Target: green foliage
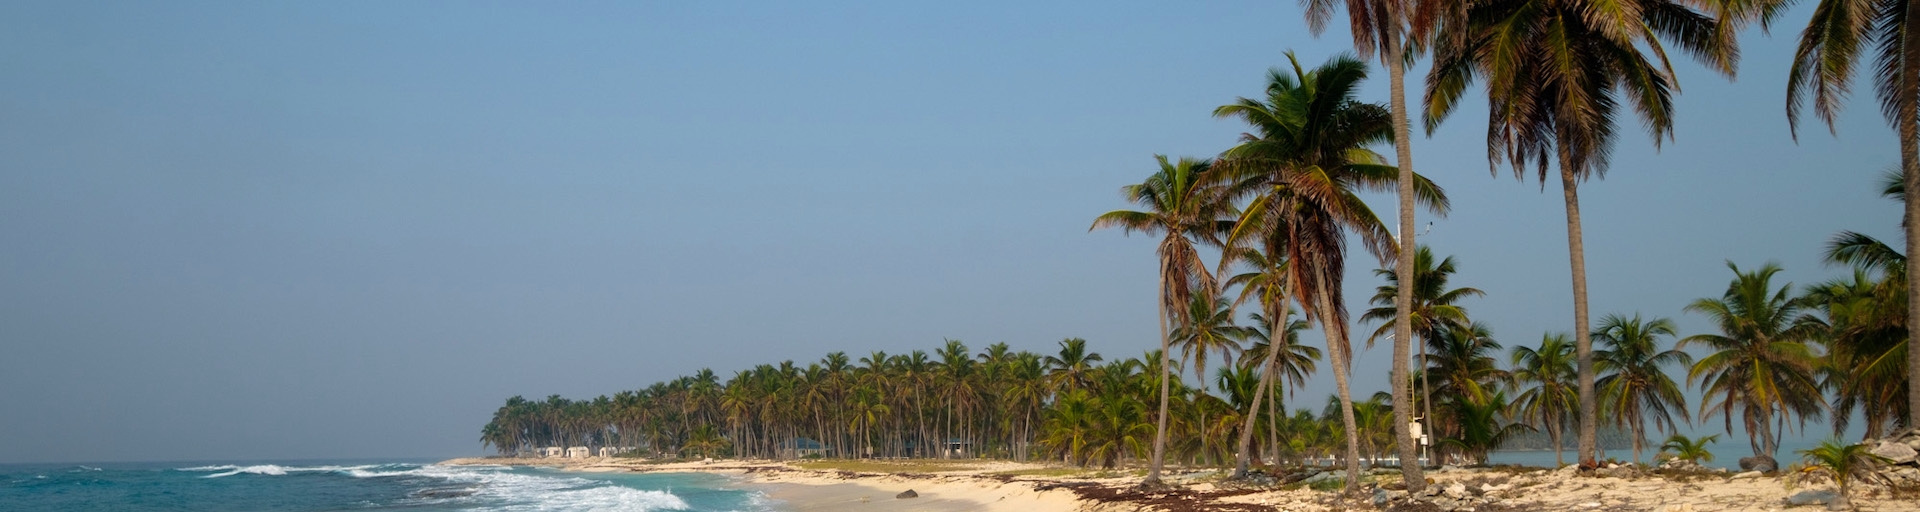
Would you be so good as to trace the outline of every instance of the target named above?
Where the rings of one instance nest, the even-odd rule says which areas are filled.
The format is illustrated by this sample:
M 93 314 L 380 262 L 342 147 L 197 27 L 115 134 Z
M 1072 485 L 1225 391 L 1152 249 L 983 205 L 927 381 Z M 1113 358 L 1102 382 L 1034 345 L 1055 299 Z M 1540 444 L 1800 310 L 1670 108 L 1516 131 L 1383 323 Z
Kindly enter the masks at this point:
M 1849 501 L 1852 484 L 1861 481 L 1883 484 L 1889 483 L 1874 470 L 1889 461 L 1870 452 L 1871 448 L 1865 444 L 1847 444 L 1830 439 L 1810 449 L 1797 451 L 1803 458 L 1804 465 L 1795 470 L 1791 481 L 1797 483 L 1812 481 L 1833 481 L 1838 489 L 1837 505 L 1844 509 Z
M 1698 463 L 1704 461 L 1712 461 L 1714 457 L 1706 446 L 1715 442 L 1720 438 L 1719 434 L 1703 436 L 1697 439 L 1688 437 L 1682 434 L 1675 433 L 1668 437 L 1660 449 L 1671 458 Z

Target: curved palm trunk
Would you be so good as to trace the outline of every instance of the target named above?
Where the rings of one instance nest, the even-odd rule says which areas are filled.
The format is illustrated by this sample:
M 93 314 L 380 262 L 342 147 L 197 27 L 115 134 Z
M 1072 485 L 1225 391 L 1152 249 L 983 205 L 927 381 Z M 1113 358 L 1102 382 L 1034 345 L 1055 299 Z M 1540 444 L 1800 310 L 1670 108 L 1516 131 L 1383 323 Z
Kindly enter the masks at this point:
M 1396 274 L 1401 280 L 1395 299 L 1396 313 L 1393 346 L 1393 359 L 1390 376 L 1393 382 L 1392 400 L 1394 428 L 1403 479 L 1409 493 L 1417 493 L 1424 488 L 1424 477 L 1417 461 L 1416 445 L 1411 432 L 1411 384 L 1408 371 L 1412 333 L 1410 312 L 1415 276 L 1413 256 L 1417 250 L 1415 239 L 1414 185 L 1409 123 L 1405 105 L 1404 66 L 1402 62 L 1402 43 L 1399 37 L 1389 37 L 1383 57 L 1390 76 L 1391 117 L 1395 136 L 1396 161 L 1399 169 L 1398 186 L 1399 256 L 1396 260 Z
M 1258 417 L 1258 412 L 1267 396 L 1267 391 L 1275 378 L 1276 362 L 1281 348 L 1280 343 L 1285 340 L 1287 320 L 1284 304 L 1287 299 L 1283 296 L 1271 302 L 1268 308 L 1269 317 L 1276 326 L 1269 334 L 1268 354 L 1264 362 L 1260 381 L 1250 402 L 1247 415 L 1240 433 L 1236 458 L 1236 468 L 1230 478 L 1237 479 L 1246 477 L 1250 463 L 1253 433 Z M 1276 309 L 1281 312 L 1275 314 Z
M 1595 378 L 1588 327 L 1588 311 L 1583 241 L 1577 191 L 1577 180 L 1570 167 L 1564 148 L 1560 153 L 1560 169 L 1565 203 L 1574 306 L 1579 409 L 1578 456 L 1581 466 L 1595 467 L 1597 411 L 1594 386 Z
M 1167 324 L 1167 317 L 1173 310 L 1163 304 L 1158 316 L 1161 334 L 1161 350 L 1162 356 L 1160 381 L 1159 410 L 1155 436 L 1148 474 L 1140 487 L 1154 487 L 1162 485 L 1160 475 L 1163 467 L 1165 446 L 1167 438 L 1167 426 L 1169 411 L 1169 404 L 1171 372 L 1169 349 L 1170 342 Z M 1160 281 L 1161 297 L 1166 297 L 1166 282 L 1164 272 Z
M 1352 494 L 1358 491 L 1359 445 L 1361 434 L 1358 430 L 1351 395 L 1349 376 L 1351 360 L 1345 326 L 1324 318 L 1334 311 L 1331 303 L 1323 290 L 1319 299 L 1323 332 L 1326 334 L 1329 355 L 1332 359 L 1332 368 L 1341 405 L 1342 419 L 1346 434 L 1346 473 L 1344 494 Z
M 1908 13 L 1902 37 L 1904 64 L 1900 72 L 1901 81 L 1898 92 L 1902 97 L 1897 114 L 1897 129 L 1899 133 L 1901 162 L 1905 197 L 1904 225 L 1906 237 L 1908 296 L 1907 326 L 1908 332 L 1908 427 L 1920 427 L 1920 340 L 1920 307 L 1920 271 L 1911 255 L 1920 254 L 1920 206 L 1920 170 L 1920 119 L 1915 118 L 1920 115 L 1920 16 Z

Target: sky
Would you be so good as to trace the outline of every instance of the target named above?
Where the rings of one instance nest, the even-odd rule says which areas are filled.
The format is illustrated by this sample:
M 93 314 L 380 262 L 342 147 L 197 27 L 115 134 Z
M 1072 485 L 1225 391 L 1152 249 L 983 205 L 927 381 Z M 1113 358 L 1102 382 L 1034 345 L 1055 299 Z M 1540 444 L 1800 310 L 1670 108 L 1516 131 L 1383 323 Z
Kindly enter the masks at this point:
M 479 429 L 508 396 L 591 398 L 710 368 L 724 376 L 759 363 L 816 361 L 827 352 L 932 350 L 945 338 L 1050 353 L 1061 338 L 1080 337 L 1111 359 L 1156 349 L 1154 239 L 1086 229 L 1097 214 L 1128 206 L 1117 190 L 1154 172 L 1153 155 L 1210 157 L 1233 145 L 1244 126 L 1209 116 L 1213 107 L 1262 93 L 1266 72 L 1291 50 L 1309 67 L 1352 47 L 1342 26 L 1312 36 L 1294 2 L 737 2 L 453 2 L 0 2 L 0 391 L 0 462 L 426 457 L 480 454 Z M 1624 118 L 1610 173 L 1581 187 L 1592 316 L 1634 312 L 1676 319 L 1684 336 L 1712 329 L 1683 305 L 1722 293 L 1733 272 L 1776 261 L 1796 287 L 1844 274 L 1819 260 L 1826 239 L 1844 229 L 1898 241 L 1899 206 L 1875 195 L 1879 173 L 1897 163 L 1896 140 L 1863 86 L 1830 133 L 1810 123 L 1793 139 L 1783 113 L 1786 68 L 1804 4 L 1772 35 L 1746 33 L 1738 78 L 1731 81 L 1683 59 L 1674 137 L 1657 148 L 1635 119 Z M 1573 328 L 1563 206 L 1558 190 L 1487 167 L 1483 99 L 1413 143 L 1415 169 L 1446 188 L 1455 208 L 1418 237 L 1459 264 L 1454 283 L 1487 291 L 1466 306 L 1508 346 Z M 1378 261 L 1355 247 L 1345 288 L 1350 309 L 1364 308 Z M 1355 390 L 1384 390 L 1389 345 L 1357 358 Z M 1334 387 L 1324 371 L 1295 400 L 1317 408 Z M 1376 66 L 1361 99 L 1386 101 L 1385 72 Z M 1390 195 L 1366 196 L 1383 215 L 1396 207 Z

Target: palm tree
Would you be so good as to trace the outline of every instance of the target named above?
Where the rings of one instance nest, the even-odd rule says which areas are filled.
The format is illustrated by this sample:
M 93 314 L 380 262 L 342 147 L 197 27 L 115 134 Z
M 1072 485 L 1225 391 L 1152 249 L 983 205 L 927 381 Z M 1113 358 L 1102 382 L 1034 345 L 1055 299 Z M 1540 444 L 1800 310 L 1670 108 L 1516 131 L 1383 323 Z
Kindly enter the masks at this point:
M 1405 96 L 1405 71 L 1432 37 L 1440 20 L 1459 18 L 1466 3 L 1425 0 L 1345 0 L 1354 46 L 1362 58 L 1370 57 L 1376 47 L 1381 47 L 1380 61 L 1389 71 L 1390 113 L 1398 170 L 1397 188 L 1399 245 L 1396 249 L 1397 254 L 1415 253 L 1415 175 L 1411 152 L 1411 131 Z M 1394 353 L 1390 377 L 1394 383 L 1393 402 L 1396 439 L 1401 460 L 1415 460 L 1415 449 L 1410 428 L 1411 405 L 1408 367 L 1414 330 L 1412 289 L 1395 294 Z M 1333 0 L 1303 0 L 1310 31 L 1317 36 L 1338 7 Z M 1411 493 L 1424 489 L 1425 479 L 1418 464 L 1402 464 L 1403 480 Z M 1396 270 L 1402 275 L 1415 273 L 1414 267 L 1407 258 L 1398 258 Z M 1445 211 L 1435 211 L 1436 215 L 1445 216 Z
M 1920 19 L 1909 14 L 1920 8 L 1913 0 L 1872 0 L 1866 1 L 1820 0 L 1799 40 L 1788 78 L 1786 113 L 1795 138 L 1803 102 L 1810 97 L 1814 114 L 1832 130 L 1843 100 L 1851 93 L 1855 63 L 1874 46 L 1873 84 L 1882 113 L 1897 131 L 1900 147 L 1899 178 L 1904 188 L 1920 188 L 1920 26 Z M 1735 0 L 1715 3 L 1722 11 L 1721 18 L 1741 24 L 1758 19 L 1765 26 L 1796 0 Z M 1920 425 L 1920 350 L 1907 352 L 1907 425 Z M 1907 255 L 1920 251 L 1920 198 L 1904 198 L 1903 224 Z M 1911 262 L 1901 274 L 1908 294 L 1920 289 L 1920 272 L 1912 272 Z M 1920 325 L 1909 324 L 1906 335 L 1909 340 L 1920 339 Z M 1909 302 L 1905 314 L 1920 317 L 1920 302 Z
M 1888 462 L 1885 458 L 1872 454 L 1870 445 L 1862 444 L 1847 444 L 1829 439 L 1810 449 L 1797 451 L 1802 455 L 1806 465 L 1799 473 L 1797 480 L 1829 479 L 1835 482 L 1838 492 L 1834 502 L 1830 503 L 1830 509 L 1842 510 L 1850 508 L 1850 498 L 1851 484 L 1856 480 L 1885 484 L 1889 481 L 1875 469 Z
M 1646 419 L 1651 416 L 1656 427 L 1671 434 L 1678 428 L 1671 415 L 1677 411 L 1683 421 L 1689 421 L 1682 390 L 1666 373 L 1664 367 L 1673 363 L 1685 368 L 1693 363 L 1691 355 L 1677 349 L 1659 350 L 1659 338 L 1676 336 L 1675 324 L 1668 318 L 1644 320 L 1636 313 L 1631 319 L 1615 313 L 1602 319 L 1600 327 L 1591 335 L 1605 347 L 1595 353 L 1597 370 L 1606 374 L 1597 381 L 1598 395 L 1616 426 L 1632 425 L 1634 461 L 1639 464 Z
M 1465 308 L 1457 304 L 1467 297 L 1484 296 L 1484 291 L 1469 287 L 1448 289 L 1449 280 L 1458 270 L 1451 256 L 1436 263 L 1431 249 L 1423 245 L 1418 250 L 1414 259 L 1414 281 L 1410 315 L 1414 335 L 1423 338 L 1432 338 L 1449 326 L 1470 324 Z M 1379 286 L 1369 303 L 1376 305 L 1361 316 L 1362 322 L 1383 322 L 1395 318 L 1397 308 L 1394 304 L 1400 288 L 1397 269 L 1381 268 L 1374 271 L 1375 275 L 1386 279 L 1386 284 Z M 1369 346 L 1378 339 L 1393 336 L 1393 323 L 1383 323 L 1368 339 Z
M 1252 328 L 1234 325 L 1234 312 L 1227 300 L 1210 291 L 1203 291 L 1190 301 L 1188 312 L 1184 316 L 1187 322 L 1174 328 L 1171 334 L 1173 344 L 1182 350 L 1182 359 L 1192 359 L 1194 374 L 1204 390 L 1206 357 L 1209 351 L 1217 352 L 1228 365 L 1233 364 L 1233 356 L 1242 350 L 1241 343 L 1252 334 Z
M 1659 449 L 1663 452 L 1670 452 L 1673 459 L 1683 460 L 1695 463 L 1713 460 L 1714 456 L 1706 446 L 1717 441 L 1719 434 L 1705 436 L 1695 439 L 1678 433 L 1674 433 L 1666 439 Z
M 1365 147 L 1391 138 L 1390 112 L 1378 105 L 1359 102 L 1353 98 L 1367 73 L 1365 64 L 1349 56 L 1338 56 L 1309 73 L 1290 52 L 1291 73 L 1272 70 L 1264 99 L 1243 98 L 1215 110 L 1214 116 L 1239 118 L 1255 129 L 1224 154 L 1220 164 L 1236 181 L 1235 190 L 1254 195 L 1235 226 L 1229 245 L 1239 247 L 1264 237 L 1285 243 L 1268 242 L 1269 249 L 1281 249 L 1286 256 L 1286 288 L 1326 333 L 1337 388 L 1341 396 L 1344 423 L 1353 429 L 1348 371 L 1351 361 L 1346 312 L 1340 283 L 1344 280 L 1346 236 L 1351 230 L 1370 252 L 1385 259 L 1393 256 L 1392 240 L 1383 223 L 1356 195 L 1358 189 L 1381 189 L 1400 179 L 1400 170 L 1382 164 L 1383 158 Z M 1438 212 L 1446 209 L 1445 194 L 1423 178 L 1414 175 L 1416 197 Z M 1348 439 L 1348 468 L 1353 475 L 1358 471 L 1358 441 Z M 1347 491 L 1358 490 L 1358 480 L 1348 480 Z
M 1257 297 L 1264 314 L 1256 313 L 1251 315 L 1256 321 L 1254 337 L 1257 341 L 1242 361 L 1262 361 L 1259 379 L 1245 415 L 1236 452 L 1236 466 L 1229 479 L 1241 479 L 1248 475 L 1255 422 L 1258 416 L 1255 412 L 1265 398 L 1270 404 L 1274 399 L 1266 393 L 1273 385 L 1274 376 L 1288 375 L 1301 380 L 1300 365 L 1292 367 L 1293 373 L 1281 372 L 1286 364 L 1281 358 L 1291 354 L 1289 347 L 1298 347 L 1296 323 L 1305 328 L 1305 321 L 1285 321 L 1291 315 L 1286 288 L 1289 267 L 1285 261 L 1285 239 L 1283 230 L 1270 230 L 1259 235 L 1263 247 L 1230 247 L 1223 251 L 1222 276 L 1234 263 L 1243 263 L 1252 270 L 1228 278 L 1224 286 L 1240 286 L 1241 292 L 1235 303 L 1236 307 L 1251 297 Z M 1268 351 L 1276 327 L 1283 327 L 1285 335 L 1280 337 L 1284 348 L 1279 351 Z M 1312 361 L 1306 361 L 1307 371 L 1311 371 Z M 1315 359 L 1319 352 L 1308 347 Z M 1274 319 L 1278 319 L 1286 325 L 1276 326 Z M 1271 424 L 1268 431 L 1277 435 Z
M 1291 320 L 1282 331 L 1283 335 L 1274 335 L 1276 327 L 1270 319 L 1259 313 L 1249 315 L 1255 326 L 1251 339 L 1253 343 L 1244 355 L 1243 361 L 1250 365 L 1252 361 L 1266 361 L 1259 379 L 1263 386 L 1277 387 L 1283 384 L 1291 387 L 1275 389 L 1272 393 L 1265 393 L 1266 389 L 1256 389 L 1252 402 L 1257 408 L 1264 394 L 1269 414 L 1269 444 L 1277 450 L 1279 444 L 1279 419 L 1285 412 L 1279 404 L 1279 396 L 1288 390 L 1304 386 L 1306 378 L 1316 370 L 1316 361 L 1321 360 L 1322 352 L 1317 348 L 1300 343 L 1299 333 L 1310 326 L 1305 320 Z M 1246 453 L 1251 447 L 1252 417 L 1258 414 L 1251 414 L 1243 428 L 1240 450 Z M 1276 353 L 1275 340 L 1279 341 Z M 1276 451 L 1274 458 L 1280 457 Z
M 1811 286 L 1804 295 L 1825 317 L 1825 341 L 1827 355 L 1822 366 L 1823 386 L 1834 392 L 1832 417 L 1836 435 L 1846 430 L 1856 408 L 1863 416 L 1866 438 L 1878 438 L 1885 432 L 1903 427 L 1909 418 L 1908 330 L 1907 260 L 1905 255 L 1871 236 L 1844 230 L 1828 243 L 1826 259 L 1829 264 L 1851 266 L 1854 272 L 1850 279 L 1839 279 Z M 1904 186 L 1897 171 L 1883 177 L 1882 194 L 1896 200 L 1904 200 Z
M 1413 263 L 1414 283 L 1408 309 L 1413 334 L 1424 340 L 1431 340 L 1447 329 L 1470 324 L 1466 310 L 1457 303 L 1469 296 L 1485 296 L 1483 291 L 1469 287 L 1448 289 L 1448 281 L 1457 270 L 1451 256 L 1435 264 L 1433 252 L 1427 246 L 1420 246 Z M 1398 270 L 1381 268 L 1375 270 L 1375 274 L 1386 279 L 1387 284 L 1380 286 L 1371 301 L 1376 307 L 1367 311 L 1360 319 L 1364 322 L 1381 321 L 1397 319 L 1399 290 Z M 1430 424 L 1433 416 L 1430 385 L 1422 371 L 1422 395 L 1419 402 L 1426 408 L 1424 415 Z M 1369 349 L 1377 339 L 1391 335 L 1390 328 L 1397 328 L 1397 323 L 1383 323 L 1368 339 Z M 1423 347 L 1421 354 L 1421 368 L 1426 366 L 1426 352 Z
M 1731 77 L 1737 46 L 1720 23 L 1673 0 L 1624 0 L 1616 3 L 1585 0 L 1486 0 L 1470 3 L 1463 18 L 1445 25 L 1434 39 L 1435 63 L 1427 80 L 1427 127 L 1430 132 L 1455 109 L 1469 84 L 1484 79 L 1489 100 L 1488 156 L 1491 170 L 1506 161 L 1519 179 L 1533 166 L 1544 185 L 1551 162 L 1557 163 L 1567 221 L 1580 404 L 1579 456 L 1583 467 L 1594 465 L 1596 413 L 1583 243 L 1577 188 L 1580 181 L 1605 175 L 1614 139 L 1616 115 L 1623 95 L 1657 143 L 1672 136 L 1672 95 L 1676 84 L 1662 39 Z
M 1516 398 L 1515 405 L 1520 418 L 1546 430 L 1554 448 L 1557 466 L 1565 465 L 1562 456 L 1562 432 L 1577 408 L 1576 376 L 1573 345 L 1565 333 L 1551 333 L 1544 335 L 1538 347 L 1515 346 L 1511 350 L 1511 360 L 1515 382 L 1532 385 Z
M 1790 416 L 1800 417 L 1801 422 L 1821 416 L 1821 393 L 1813 376 L 1815 357 L 1807 343 L 1817 332 L 1817 326 L 1808 323 L 1801 314 L 1803 302 L 1791 295 L 1791 284 L 1774 290 L 1770 278 L 1782 270 L 1771 262 L 1752 272 L 1741 272 L 1735 264 L 1727 262 L 1736 275 L 1721 298 L 1701 298 L 1688 305 L 1684 310 L 1705 315 L 1715 322 L 1722 334 L 1700 334 L 1681 339 L 1676 349 L 1699 344 L 1715 351 L 1691 365 L 1687 380 L 1696 381 L 1703 394 L 1700 416 L 1703 420 L 1717 414 L 1724 418 L 1726 432 L 1731 433 L 1734 410 L 1740 409 L 1744 428 L 1756 456 L 1772 457 Z
M 1044 361 L 1048 370 L 1049 385 L 1057 392 L 1083 389 L 1090 384 L 1089 372 L 1095 367 L 1094 363 L 1102 362 L 1102 355 L 1087 351 L 1086 340 L 1079 338 L 1068 338 L 1059 342 L 1060 349 L 1056 355 L 1045 357 Z
M 1464 396 L 1456 396 L 1447 403 L 1458 427 L 1456 434 L 1442 440 L 1442 443 L 1457 448 L 1470 460 L 1476 463 L 1485 463 L 1489 452 L 1513 436 L 1531 430 L 1523 423 L 1505 421 L 1505 414 L 1509 407 L 1504 391 L 1477 389 Z
M 1165 155 L 1155 155 L 1160 169 L 1143 183 L 1124 187 L 1121 192 L 1126 199 L 1143 207 L 1146 211 L 1117 210 L 1098 216 L 1090 228 L 1119 227 L 1126 233 L 1139 232 L 1164 235 L 1158 249 L 1160 300 L 1158 304 L 1161 334 L 1162 370 L 1172 367 L 1166 359 L 1171 339 L 1167 322 L 1186 323 L 1185 307 L 1192 299 L 1195 290 L 1211 290 L 1217 287 L 1195 247 L 1196 243 L 1217 245 L 1223 222 L 1234 214 L 1231 202 L 1225 196 L 1223 188 L 1215 185 L 1208 175 L 1213 166 L 1212 161 L 1186 158 L 1170 163 Z M 1161 378 L 1160 406 L 1151 463 L 1143 487 L 1163 486 L 1160 478 L 1165 450 L 1170 376 Z

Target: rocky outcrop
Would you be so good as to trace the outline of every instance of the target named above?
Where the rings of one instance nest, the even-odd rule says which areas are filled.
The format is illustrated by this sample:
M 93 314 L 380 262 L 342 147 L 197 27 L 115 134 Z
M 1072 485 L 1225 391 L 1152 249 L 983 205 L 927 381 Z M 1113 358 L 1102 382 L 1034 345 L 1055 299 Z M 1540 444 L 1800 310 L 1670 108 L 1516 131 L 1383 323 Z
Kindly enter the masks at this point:
M 916 491 L 909 489 L 896 495 L 896 499 L 901 499 L 916 498 L 919 496 Z
M 1884 480 L 1896 487 L 1920 487 L 1920 429 L 1909 429 L 1881 439 L 1865 439 L 1861 444 L 1871 447 L 1871 453 L 1886 459 L 1876 471 Z
M 1778 462 L 1772 457 L 1764 455 L 1740 458 L 1738 461 L 1739 466 L 1743 472 L 1754 471 L 1765 473 L 1776 471 L 1779 467 Z

